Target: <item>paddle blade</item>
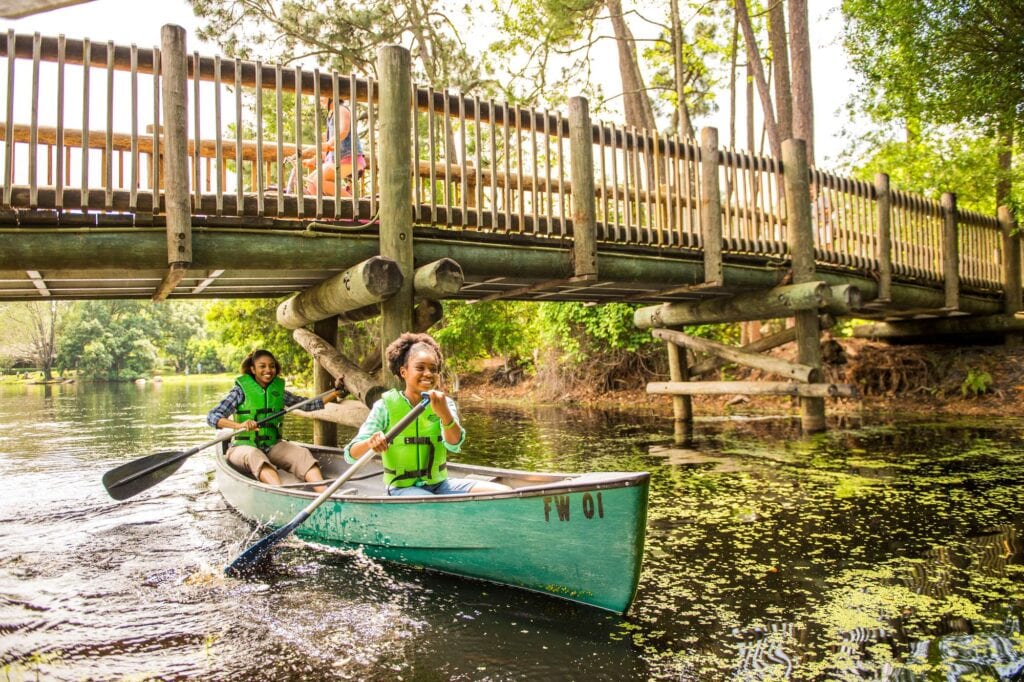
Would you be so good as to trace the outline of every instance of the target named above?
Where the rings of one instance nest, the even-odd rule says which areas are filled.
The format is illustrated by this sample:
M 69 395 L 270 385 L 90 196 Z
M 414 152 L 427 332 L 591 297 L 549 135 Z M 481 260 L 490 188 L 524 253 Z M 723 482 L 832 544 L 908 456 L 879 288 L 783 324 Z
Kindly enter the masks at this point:
M 247 549 L 225 568 L 225 573 L 232 577 L 240 577 L 252 573 L 257 566 L 262 562 L 273 547 L 282 539 L 287 536 L 309 516 L 301 514 L 288 524 L 277 529 Z
M 157 484 L 170 476 L 179 469 L 185 458 L 182 451 L 165 451 L 134 460 L 111 470 L 105 473 L 102 478 L 103 485 L 112 498 L 120 501 L 133 496 Z

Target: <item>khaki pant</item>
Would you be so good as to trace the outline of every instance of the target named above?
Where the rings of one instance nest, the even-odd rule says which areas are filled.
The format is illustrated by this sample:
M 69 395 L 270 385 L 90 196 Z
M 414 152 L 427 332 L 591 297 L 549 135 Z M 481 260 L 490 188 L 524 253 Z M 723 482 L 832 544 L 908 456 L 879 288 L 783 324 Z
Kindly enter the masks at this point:
M 305 476 L 311 468 L 319 464 L 307 448 L 282 440 L 275 444 L 266 454 L 258 448 L 247 445 L 235 445 L 229 448 L 226 454 L 229 463 L 237 469 L 249 473 L 258 480 L 261 469 L 266 465 L 271 465 L 284 470 L 292 474 L 301 481 L 305 481 Z

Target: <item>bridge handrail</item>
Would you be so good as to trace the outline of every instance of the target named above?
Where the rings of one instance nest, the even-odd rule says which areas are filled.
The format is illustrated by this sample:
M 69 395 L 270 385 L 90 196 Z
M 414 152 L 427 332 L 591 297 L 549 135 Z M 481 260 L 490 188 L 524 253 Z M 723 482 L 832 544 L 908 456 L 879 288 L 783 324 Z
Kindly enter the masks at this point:
M 188 150 L 194 207 L 219 215 L 328 220 L 375 214 L 377 174 L 376 84 L 374 79 L 195 54 L 188 56 L 190 123 Z M 160 49 L 13 33 L 0 34 L 0 55 L 7 57 L 6 113 L 0 127 L 4 150 L 3 206 L 40 208 L 40 188 L 57 210 L 115 210 L 114 192 L 128 190 L 128 210 L 139 209 L 138 196 L 161 188 L 160 164 L 141 165 L 148 156 L 160 156 Z M 417 224 L 565 239 L 572 239 L 570 126 L 563 114 L 417 86 L 414 95 L 413 210 Z M 601 242 L 673 249 L 702 249 L 703 193 L 703 151 L 696 141 L 596 121 L 592 126 L 597 235 Z M 787 213 L 780 160 L 733 149 L 715 149 L 723 250 L 767 258 L 787 256 Z M 817 256 L 822 263 L 878 273 L 880 244 L 877 191 L 873 184 L 812 168 Z M 304 156 L 321 155 L 322 120 L 303 116 L 302 99 L 323 93 L 351 101 L 355 133 L 363 141 L 368 164 L 364 183 L 353 183 L 351 196 L 325 196 L 319 187 L 303 201 L 283 200 L 283 159 L 301 149 Z M 942 281 L 946 210 L 939 202 L 900 190 L 891 191 L 891 265 L 894 276 L 934 284 Z M 960 279 L 968 286 L 998 291 L 1003 285 L 1003 229 L 997 218 L 960 210 L 955 216 Z M 41 66 L 44 62 L 57 65 L 56 125 L 43 125 L 40 106 Z M 82 126 L 68 128 L 64 102 L 72 99 L 66 83 L 67 66 L 80 66 Z M 90 129 L 89 106 L 94 95 L 89 74 L 100 71 L 106 74 L 106 124 Z M 15 123 L 16 80 L 22 63 L 31 68 L 30 122 Z M 115 72 L 127 74 L 131 97 L 117 100 L 118 109 L 129 109 L 130 132 L 114 132 Z M 95 187 L 89 176 L 93 150 L 100 150 L 101 181 Z M 143 126 L 146 91 L 152 92 L 151 124 Z M 80 192 L 70 192 L 72 165 L 81 172 Z M 289 97 L 298 103 L 293 120 L 285 120 Z M 128 153 L 130 177 L 125 188 L 123 153 Z M 119 154 L 117 183 L 112 169 L 114 153 Z M 213 110 L 213 137 L 204 119 Z M 23 167 L 15 149 L 25 147 Z M 234 120 L 224 114 L 233 100 Z M 233 126 L 234 140 L 223 134 Z

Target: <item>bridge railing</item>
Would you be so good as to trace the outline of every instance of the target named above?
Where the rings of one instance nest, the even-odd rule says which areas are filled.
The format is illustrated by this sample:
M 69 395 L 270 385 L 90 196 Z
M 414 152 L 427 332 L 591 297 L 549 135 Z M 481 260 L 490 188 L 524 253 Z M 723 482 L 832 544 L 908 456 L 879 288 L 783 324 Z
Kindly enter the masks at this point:
M 376 214 L 378 165 L 377 85 L 373 80 L 315 70 L 193 54 L 188 57 L 188 176 L 193 215 L 236 218 L 244 224 L 302 227 L 301 221 L 368 221 Z M 56 210 L 60 220 L 88 222 L 97 212 L 122 213 L 138 223 L 163 212 L 163 88 L 160 49 L 9 33 L 0 36 L 5 103 L 0 130 L 3 154 L 3 207 Z M 570 125 L 563 114 L 417 86 L 412 100 L 414 110 L 412 210 L 417 224 L 558 239 L 573 238 Z M 684 250 L 701 250 L 706 193 L 718 192 L 723 252 L 775 258 L 787 254 L 787 212 L 780 160 L 730 149 L 715 149 L 715 174 L 701 173 L 707 152 L 695 141 L 599 122 L 592 126 L 593 184 L 598 241 Z M 900 191 L 891 192 L 891 249 L 883 255 L 878 190 L 874 185 L 818 170 L 811 170 L 811 203 L 819 262 L 876 274 L 888 258 L 893 276 L 935 285 L 943 281 L 948 209 L 930 199 Z M 321 159 L 326 126 L 319 96 L 347 103 L 367 161 L 364 174 L 345 188 L 302 190 L 308 171 L 294 157 Z M 959 276 L 965 286 L 998 291 L 1004 283 L 1003 227 L 995 217 L 955 210 Z M 294 169 L 296 191 L 286 187 Z M 335 154 L 335 173 L 343 175 Z

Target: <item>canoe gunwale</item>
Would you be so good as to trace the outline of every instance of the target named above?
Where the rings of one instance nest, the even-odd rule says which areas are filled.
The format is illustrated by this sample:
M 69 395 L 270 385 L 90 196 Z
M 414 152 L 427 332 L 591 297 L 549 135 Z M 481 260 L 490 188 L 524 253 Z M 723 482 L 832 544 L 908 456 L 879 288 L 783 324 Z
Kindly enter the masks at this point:
M 587 472 L 579 474 L 548 474 L 554 476 L 566 476 L 565 480 L 520 487 L 507 492 L 493 493 L 472 493 L 426 496 L 345 495 L 335 494 L 329 499 L 349 503 L 402 504 L 451 503 L 523 498 L 605 490 L 643 485 L 648 484 L 650 476 L 649 472 Z M 304 499 L 313 499 L 318 495 L 314 491 L 270 485 L 261 482 L 244 473 L 238 471 L 228 463 L 223 453 L 217 453 L 215 458 L 218 471 L 244 484 L 268 493 Z M 517 474 L 518 470 L 473 466 L 474 469 L 480 469 L 499 474 Z M 578 479 L 600 475 L 601 479 L 590 481 Z M 452 466 L 462 466 L 453 462 Z

